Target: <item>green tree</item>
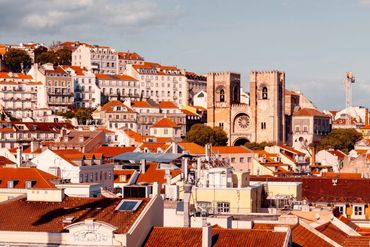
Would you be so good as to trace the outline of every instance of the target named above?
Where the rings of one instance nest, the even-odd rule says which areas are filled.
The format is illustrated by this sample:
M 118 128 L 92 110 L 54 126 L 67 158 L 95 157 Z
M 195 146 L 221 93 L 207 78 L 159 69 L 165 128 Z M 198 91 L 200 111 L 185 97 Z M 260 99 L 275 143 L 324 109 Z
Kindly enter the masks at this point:
M 6 52 L 4 60 L 5 65 L 6 65 L 11 72 L 15 72 L 16 73 L 22 72 L 22 69 L 25 70 L 29 69 L 31 65 L 32 61 L 30 57 L 27 53 L 27 52 L 23 50 L 15 49 L 11 48 Z
M 86 124 L 87 120 L 93 119 L 92 118 L 92 114 L 93 110 L 92 109 L 82 108 L 78 108 L 75 112 L 75 117 L 76 117 L 79 124 Z
M 255 142 L 248 142 L 243 145 L 252 150 L 265 150 L 263 149 L 267 146 L 271 146 L 274 144 L 267 142 L 263 142 L 259 143 Z
M 38 62 L 38 58 L 40 55 L 41 54 L 47 51 L 47 48 L 43 46 L 40 46 L 34 50 L 35 61 L 36 63 Z
M 332 148 L 333 149 L 338 149 L 346 153 L 353 149 L 356 142 L 362 139 L 362 134 L 357 131 L 354 129 L 333 129 L 328 135 L 323 138 L 318 142 L 317 146 L 319 150 L 328 149 Z
M 72 51 L 68 49 L 64 48 L 56 51 L 55 54 L 57 59 L 57 63 L 60 65 L 71 65 L 72 57 Z
M 191 127 L 191 128 L 187 133 L 185 139 L 186 140 L 190 142 L 193 142 L 203 146 L 208 143 L 210 143 L 215 146 L 223 146 L 227 145 L 228 137 L 227 139 L 227 135 L 221 128 L 215 127 L 217 128 L 212 128 L 208 126 L 206 126 L 202 124 L 196 124 Z
M 56 65 L 57 63 L 58 65 L 58 60 L 56 54 L 52 51 L 47 51 L 40 54 L 36 57 L 36 62 L 40 64 L 51 63 Z

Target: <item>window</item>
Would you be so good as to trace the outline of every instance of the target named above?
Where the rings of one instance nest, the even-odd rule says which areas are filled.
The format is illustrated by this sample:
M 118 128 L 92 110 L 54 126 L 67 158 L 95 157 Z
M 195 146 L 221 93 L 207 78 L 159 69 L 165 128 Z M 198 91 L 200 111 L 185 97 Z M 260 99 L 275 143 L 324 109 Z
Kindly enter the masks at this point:
M 224 89 L 221 89 L 220 92 L 220 102 L 225 102 L 225 94 Z
M 266 129 L 266 122 L 261 122 L 261 129 Z
M 344 211 L 344 206 L 337 206 L 338 208 L 339 213 L 343 215 Z
M 235 158 L 231 158 L 231 163 L 235 163 L 236 159 Z
M 164 130 L 164 134 L 168 134 L 168 129 L 166 127 Z
M 361 206 L 354 206 L 354 214 L 357 215 L 363 215 L 363 207 Z
M 245 160 L 244 157 L 240 157 L 240 163 L 244 163 Z
M 262 90 L 262 99 L 268 99 L 268 92 L 267 87 L 263 87 Z
M 218 213 L 226 213 L 230 212 L 230 203 L 226 202 L 218 202 L 217 205 L 217 209 Z
M 130 200 L 124 199 L 126 200 L 122 200 L 118 206 L 117 206 L 115 210 L 122 211 L 127 211 L 132 212 L 136 211 L 136 210 L 140 205 L 142 201 L 143 200 Z
M 224 123 L 220 122 L 222 123 L 219 123 L 219 127 L 223 129 L 224 127 Z

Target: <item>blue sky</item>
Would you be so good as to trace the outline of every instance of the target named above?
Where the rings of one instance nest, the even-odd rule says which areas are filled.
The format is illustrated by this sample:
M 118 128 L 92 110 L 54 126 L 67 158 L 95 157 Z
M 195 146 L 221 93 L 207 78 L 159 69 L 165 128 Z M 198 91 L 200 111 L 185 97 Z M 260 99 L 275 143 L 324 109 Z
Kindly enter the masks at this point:
M 320 109 L 339 109 L 345 106 L 345 95 L 343 81 L 346 71 L 352 71 L 357 78 L 353 88 L 353 105 L 370 106 L 369 98 L 370 90 L 370 0 L 333 0 L 319 1 L 285 0 L 226 1 L 216 0 L 137 0 L 133 1 L 119 0 L 82 0 L 78 1 L 66 0 L 62 1 L 20 0 L 14 1 L 0 0 L 0 42 L 13 43 L 36 41 L 48 44 L 55 40 L 77 40 L 100 44 L 110 45 L 119 50 L 137 51 L 148 60 L 181 67 L 200 73 L 229 70 L 241 73 L 244 86 L 248 88 L 248 75 L 251 70 L 263 70 L 278 69 L 286 72 L 287 88 L 303 91 Z

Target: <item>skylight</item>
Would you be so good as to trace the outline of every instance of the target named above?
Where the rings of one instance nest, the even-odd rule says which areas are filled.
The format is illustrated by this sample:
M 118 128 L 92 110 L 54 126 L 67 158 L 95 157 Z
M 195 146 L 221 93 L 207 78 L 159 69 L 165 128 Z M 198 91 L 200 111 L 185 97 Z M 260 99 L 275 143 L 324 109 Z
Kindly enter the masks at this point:
M 136 211 L 138 207 L 139 207 L 142 201 L 143 200 L 128 200 L 124 199 L 126 200 L 122 200 L 116 208 L 115 210 L 117 210 L 123 212 L 132 212 Z

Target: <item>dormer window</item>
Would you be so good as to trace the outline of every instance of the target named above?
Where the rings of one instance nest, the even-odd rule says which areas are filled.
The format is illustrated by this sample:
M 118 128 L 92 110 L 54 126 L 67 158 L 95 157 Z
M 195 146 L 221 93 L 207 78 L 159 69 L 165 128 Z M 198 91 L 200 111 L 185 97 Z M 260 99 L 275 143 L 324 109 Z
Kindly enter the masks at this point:
M 14 180 L 10 180 L 8 181 L 7 182 L 7 188 L 14 188 L 15 184 L 15 181 Z
M 28 189 L 32 188 L 33 184 L 33 181 L 31 180 L 27 181 L 25 183 L 25 188 Z

